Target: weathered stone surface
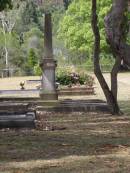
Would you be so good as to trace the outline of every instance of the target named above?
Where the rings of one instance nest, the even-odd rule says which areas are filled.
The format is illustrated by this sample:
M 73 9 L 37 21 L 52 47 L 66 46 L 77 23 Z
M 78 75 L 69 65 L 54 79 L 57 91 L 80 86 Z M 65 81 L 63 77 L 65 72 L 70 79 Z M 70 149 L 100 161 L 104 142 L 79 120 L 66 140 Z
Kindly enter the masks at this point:
M 29 104 L 27 103 L 20 103 L 14 102 L 16 103 L 12 103 L 5 101 L 7 102 L 4 102 L 0 103 L 0 128 L 26 128 L 24 127 L 29 128 L 34 128 L 35 126 L 35 122 L 34 124 L 35 118 L 35 111 L 34 111 L 29 108 Z
M 44 56 L 41 64 L 41 68 L 43 72 L 42 77 L 41 87 L 40 94 L 41 99 L 46 100 L 58 100 L 58 94 L 56 90 L 55 81 L 55 69 L 57 65 L 57 64 L 53 57 L 53 53 L 52 36 L 52 18 L 50 13 L 46 13 L 45 16 L 45 20 L 44 27 L 45 25 L 44 34 Z
M 41 92 L 40 90 L 40 98 L 44 100 L 58 100 L 58 93 L 56 91 L 48 92 L 50 91 L 46 92 L 48 91 L 45 92 L 43 89 Z
M 29 108 L 29 104 L 27 103 L 13 103 L 7 102 L 4 102 L 0 103 L 0 114 L 4 114 L 2 113 L 7 114 L 12 114 L 13 112 L 13 114 L 17 113 L 21 114 L 22 113 L 27 113 Z
M 47 111 L 62 112 L 66 113 L 73 112 L 93 112 L 98 111 L 105 112 L 109 112 L 109 108 L 107 104 L 104 102 L 100 101 L 94 102 L 94 100 L 89 102 L 90 101 L 80 100 L 67 100 L 59 102 L 59 104 L 54 106 L 50 105 L 46 106 L 48 105 L 39 105 L 36 107 L 36 111 Z

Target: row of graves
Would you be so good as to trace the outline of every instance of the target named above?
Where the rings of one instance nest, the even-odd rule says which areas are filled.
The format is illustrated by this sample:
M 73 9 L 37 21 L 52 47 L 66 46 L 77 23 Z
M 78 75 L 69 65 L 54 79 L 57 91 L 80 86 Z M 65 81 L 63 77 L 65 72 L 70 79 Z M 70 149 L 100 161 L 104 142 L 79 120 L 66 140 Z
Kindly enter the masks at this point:
M 93 80 L 87 85 L 81 85 L 79 81 L 80 81 L 80 76 L 76 73 L 71 73 L 69 77 L 72 83 L 68 85 L 61 88 L 56 83 L 55 71 L 57 66 L 57 62 L 53 57 L 52 32 L 52 12 L 58 8 L 63 8 L 64 4 L 64 0 L 37 0 L 36 2 L 39 8 L 44 8 L 44 54 L 42 62 L 40 66 L 43 72 L 42 74 L 42 78 L 40 82 L 40 88 L 37 89 L 37 92 L 39 92 L 39 97 L 23 97 L 19 98 L 13 97 L 9 98 L 5 97 L 1 97 L 0 108 L 0 128 L 20 128 L 22 127 L 46 129 L 48 128 L 41 122 L 44 121 L 44 117 L 49 113 L 49 115 L 53 115 L 55 113 L 66 113 L 77 112 L 100 111 L 109 111 L 106 103 L 99 100 L 87 100 L 83 99 L 83 100 L 79 99 L 75 100 L 69 97 L 66 99 L 58 99 L 58 95 L 61 96 L 87 95 L 94 94 Z M 22 92 L 29 92 L 24 87 L 24 83 L 20 83 Z

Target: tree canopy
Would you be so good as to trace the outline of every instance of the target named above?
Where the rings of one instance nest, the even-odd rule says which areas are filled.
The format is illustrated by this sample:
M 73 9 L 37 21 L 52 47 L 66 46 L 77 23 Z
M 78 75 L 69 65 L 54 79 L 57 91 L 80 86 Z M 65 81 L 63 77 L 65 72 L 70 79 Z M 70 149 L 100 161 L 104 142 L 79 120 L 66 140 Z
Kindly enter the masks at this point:
M 67 48 L 68 48 L 73 51 L 77 51 L 86 52 L 86 54 L 92 54 L 93 40 L 93 35 L 91 27 L 91 1 L 78 0 L 74 0 L 70 5 L 68 9 L 61 22 L 59 30 L 59 37 L 63 39 Z M 101 0 L 103 1 L 98 1 L 98 10 L 97 8 L 99 19 L 99 24 L 101 35 L 101 47 L 102 53 L 106 54 L 110 54 L 110 50 L 108 44 L 107 46 L 105 35 L 104 18 L 107 13 L 110 9 L 112 1 L 113 0 Z
M 0 11 L 1 11 L 7 8 L 11 8 L 12 6 L 12 1 L 10 0 L 0 0 Z

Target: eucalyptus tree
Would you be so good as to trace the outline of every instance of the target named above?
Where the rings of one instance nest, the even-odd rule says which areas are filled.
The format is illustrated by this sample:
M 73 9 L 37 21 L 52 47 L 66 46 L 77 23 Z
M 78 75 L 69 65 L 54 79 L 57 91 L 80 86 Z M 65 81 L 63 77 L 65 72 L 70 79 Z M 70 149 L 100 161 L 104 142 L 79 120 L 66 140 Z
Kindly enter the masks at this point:
M 4 41 L 2 43 L 3 45 L 2 46 L 4 51 L 5 63 L 5 68 L 8 69 L 10 65 L 9 64 L 9 56 L 11 61 L 11 55 L 14 57 L 16 56 L 14 55 L 12 55 L 12 52 L 16 52 L 12 50 L 16 49 L 15 50 L 17 49 L 15 47 L 14 49 L 14 44 L 17 47 L 15 44 L 16 41 L 18 43 L 17 39 L 16 34 L 14 31 L 15 26 L 18 18 L 19 17 L 20 9 L 19 7 L 18 9 L 15 3 L 13 6 L 7 6 L 11 8 L 11 9 L 2 10 L 0 13 L 0 25 L 1 29 L 0 33 L 3 38 Z M 3 54 L 3 50 L 1 53 Z M 10 51 L 11 53 L 10 55 Z
M 106 34 L 107 41 L 111 48 L 113 55 L 115 58 L 115 64 L 113 67 L 111 74 L 111 89 L 115 98 L 117 99 L 117 74 L 120 68 L 121 62 L 124 61 L 126 65 L 128 65 L 130 68 L 130 46 L 127 42 L 127 35 L 129 31 L 129 26 L 128 15 L 129 11 L 128 10 L 128 6 L 130 2 L 129 0 L 113 0 L 112 7 L 110 11 L 108 13 L 105 18 L 105 22 Z
M 98 23 L 97 6 L 97 0 L 92 0 L 92 19 L 91 24 L 92 22 L 92 27 L 94 35 L 94 54 L 93 58 L 94 64 L 94 72 L 98 80 L 103 91 L 112 114 L 121 114 L 120 109 L 118 105 L 117 100 L 114 96 L 111 90 L 110 90 L 108 85 L 107 82 L 106 82 L 101 70 L 100 65 L 100 33 Z
M 102 88 L 107 100 L 109 106 L 113 114 L 119 114 L 121 113 L 117 100 L 117 91 L 118 87 L 117 82 L 117 76 L 121 63 L 123 59 L 127 65 L 130 66 L 130 45 L 128 45 L 126 39 L 128 31 L 128 22 L 127 18 L 128 12 L 128 0 L 113 0 L 112 6 L 105 18 L 105 22 L 106 34 L 107 41 L 111 48 L 113 55 L 115 59 L 115 63 L 111 72 L 111 90 L 108 86 L 102 74 L 100 67 L 100 32 L 98 24 L 97 4 L 97 0 L 92 0 L 92 24 L 93 32 L 95 37 L 94 54 L 94 71 Z

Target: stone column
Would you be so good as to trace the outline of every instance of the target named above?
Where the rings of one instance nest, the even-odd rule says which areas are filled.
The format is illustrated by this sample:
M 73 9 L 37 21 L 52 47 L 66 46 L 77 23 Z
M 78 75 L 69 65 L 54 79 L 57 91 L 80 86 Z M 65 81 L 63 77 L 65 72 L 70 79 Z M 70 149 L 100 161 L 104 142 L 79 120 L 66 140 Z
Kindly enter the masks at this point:
M 41 99 L 46 100 L 58 100 L 58 95 L 56 90 L 55 81 L 55 69 L 57 65 L 56 62 L 53 57 L 53 53 L 52 38 L 52 30 L 51 15 L 50 13 L 46 13 L 45 16 L 45 21 L 44 38 L 44 57 L 41 66 L 43 72 L 42 79 L 42 86 L 40 91 L 40 95 Z

